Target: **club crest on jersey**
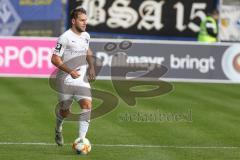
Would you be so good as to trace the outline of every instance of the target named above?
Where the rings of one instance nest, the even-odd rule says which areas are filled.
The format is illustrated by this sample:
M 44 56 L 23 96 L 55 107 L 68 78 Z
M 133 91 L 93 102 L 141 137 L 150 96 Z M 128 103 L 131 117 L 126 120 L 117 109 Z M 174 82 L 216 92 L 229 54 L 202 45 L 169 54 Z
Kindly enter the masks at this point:
M 88 38 L 87 40 L 86 38 L 85 40 L 88 45 L 89 41 Z

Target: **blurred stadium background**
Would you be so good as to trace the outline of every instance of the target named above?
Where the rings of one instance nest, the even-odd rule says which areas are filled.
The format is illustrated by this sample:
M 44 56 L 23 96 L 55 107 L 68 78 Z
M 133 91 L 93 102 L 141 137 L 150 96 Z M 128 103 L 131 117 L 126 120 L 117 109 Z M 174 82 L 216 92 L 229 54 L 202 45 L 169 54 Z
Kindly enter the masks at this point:
M 57 101 L 55 91 L 50 87 L 48 78 L 55 69 L 50 62 L 51 53 L 56 43 L 57 37 L 69 28 L 69 14 L 72 9 L 82 5 L 87 10 L 89 18 L 87 29 L 91 36 L 91 47 L 96 57 L 102 60 L 101 70 L 97 76 L 97 80 L 91 84 L 93 88 L 103 92 L 108 93 L 117 98 L 119 104 L 109 113 L 92 120 L 88 136 L 93 146 L 93 151 L 83 159 L 121 159 L 132 160 L 136 159 L 173 160 L 179 159 L 194 160 L 210 160 L 240 159 L 240 153 L 239 137 L 240 93 L 240 0 L 173 0 L 169 1 L 159 0 L 40 0 L 0 0 L 0 123 L 0 159 L 58 159 L 80 159 L 79 155 L 75 155 L 71 150 L 71 144 L 77 135 L 77 122 L 66 122 L 64 130 L 65 146 L 58 148 L 54 143 L 54 111 Z M 143 63 L 152 64 L 156 67 L 162 65 L 167 68 L 167 72 L 159 77 L 150 77 L 150 82 L 139 84 L 130 89 L 125 87 L 119 79 L 111 80 L 113 74 L 119 77 L 114 68 L 119 64 L 112 63 L 112 56 L 116 53 L 124 53 L 128 54 L 128 63 Z M 218 43 L 197 43 L 200 21 L 214 8 L 218 8 L 220 12 Z M 161 84 L 162 80 L 173 86 L 172 91 L 150 97 L 146 93 L 157 88 L 153 87 Z M 134 107 L 129 105 L 128 100 L 132 98 L 128 93 L 132 91 L 139 93 L 146 92 L 145 98 L 137 97 Z M 94 98 L 94 108 L 101 106 L 101 100 Z M 79 110 L 76 104 L 72 107 L 76 114 Z M 108 45 L 113 46 L 114 50 L 107 50 Z M 115 85 L 123 86 L 119 91 Z M 130 65 L 125 68 L 131 71 Z M 130 47 L 124 48 L 124 44 Z

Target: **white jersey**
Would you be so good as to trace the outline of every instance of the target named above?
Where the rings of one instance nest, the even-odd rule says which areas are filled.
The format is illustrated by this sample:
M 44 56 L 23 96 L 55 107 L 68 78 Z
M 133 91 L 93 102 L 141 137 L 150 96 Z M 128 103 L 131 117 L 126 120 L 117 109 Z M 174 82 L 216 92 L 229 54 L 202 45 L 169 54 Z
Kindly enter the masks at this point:
M 89 45 L 90 35 L 86 32 L 82 32 L 81 35 L 78 35 L 74 33 L 71 29 L 69 29 L 60 36 L 57 43 L 54 54 L 58 55 L 58 56 L 62 57 L 63 62 L 66 62 L 73 58 L 80 56 L 86 56 Z
M 57 44 L 53 54 L 60 56 L 62 60 L 69 68 L 77 70 L 80 74 L 80 77 L 76 79 L 72 79 L 71 75 L 67 75 L 65 82 L 66 85 L 78 85 L 87 87 L 91 87 L 90 86 L 86 78 L 86 73 L 88 65 L 86 59 L 87 51 L 89 47 L 89 45 L 90 35 L 86 32 L 82 32 L 80 36 L 76 34 L 70 29 L 69 29 L 60 36 L 57 42 Z M 61 74 L 65 74 L 66 76 L 66 73 L 62 71 Z

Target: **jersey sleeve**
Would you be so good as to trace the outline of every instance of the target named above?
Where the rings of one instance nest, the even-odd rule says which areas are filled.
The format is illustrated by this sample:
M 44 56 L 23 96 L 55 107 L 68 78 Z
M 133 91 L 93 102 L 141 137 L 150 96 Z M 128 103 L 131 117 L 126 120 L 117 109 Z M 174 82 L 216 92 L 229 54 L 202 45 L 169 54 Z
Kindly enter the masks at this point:
M 65 49 L 66 49 L 67 43 L 67 38 L 63 36 L 60 36 L 58 40 L 55 48 L 53 54 L 57 55 L 61 57 L 62 57 Z

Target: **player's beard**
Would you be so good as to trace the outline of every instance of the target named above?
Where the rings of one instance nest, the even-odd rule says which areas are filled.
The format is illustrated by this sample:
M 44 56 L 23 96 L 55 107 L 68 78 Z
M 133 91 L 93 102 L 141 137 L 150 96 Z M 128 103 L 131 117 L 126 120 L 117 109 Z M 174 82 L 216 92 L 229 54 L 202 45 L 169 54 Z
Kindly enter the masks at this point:
M 83 30 L 79 27 L 76 27 L 76 30 L 80 33 L 85 32 L 85 30 Z

